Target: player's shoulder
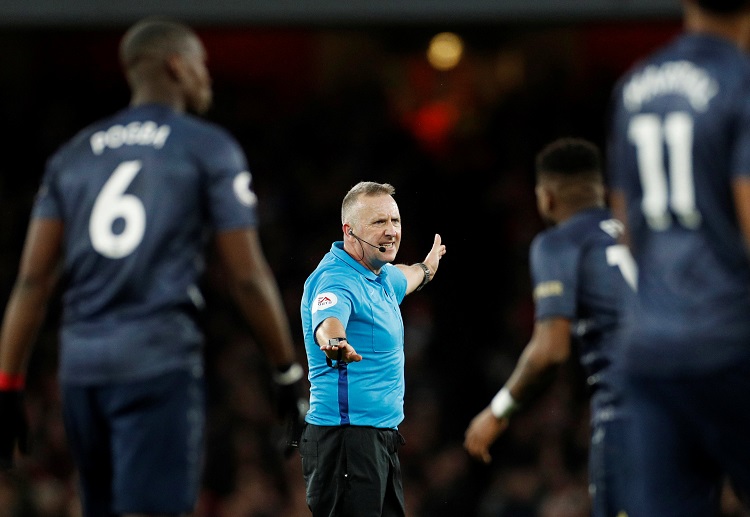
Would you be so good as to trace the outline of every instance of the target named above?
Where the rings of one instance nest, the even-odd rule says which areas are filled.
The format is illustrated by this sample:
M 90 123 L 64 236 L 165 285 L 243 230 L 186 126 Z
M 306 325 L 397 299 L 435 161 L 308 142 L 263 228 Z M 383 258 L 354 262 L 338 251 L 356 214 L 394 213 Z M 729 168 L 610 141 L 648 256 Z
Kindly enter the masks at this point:
M 189 114 L 183 114 L 180 118 L 180 127 L 177 134 L 184 146 L 192 151 L 193 155 L 207 164 L 209 169 L 222 169 L 228 164 L 233 164 L 231 168 L 247 168 L 247 159 L 243 148 L 239 142 L 229 130 L 215 122 Z
M 696 60 L 696 65 L 706 70 L 728 96 L 734 94 L 745 99 L 748 86 L 750 82 L 750 55 L 732 42 L 723 38 L 707 35 L 693 35 L 694 43 L 702 52 L 697 51 L 693 54 L 699 56 Z
M 155 103 L 136 106 L 129 106 L 108 117 L 102 119 L 90 125 L 80 133 L 83 138 L 101 132 L 112 132 L 115 139 L 117 131 L 122 131 L 124 136 L 141 134 L 138 138 L 142 140 L 150 132 L 162 132 L 171 139 L 177 139 L 195 143 L 196 141 L 205 140 L 214 145 L 239 145 L 229 130 L 215 122 L 190 113 L 177 111 L 169 106 Z
M 59 149 L 65 150 L 83 146 L 90 146 L 95 135 L 100 135 L 103 141 L 112 143 L 112 146 L 121 145 L 129 139 L 137 139 L 141 142 L 146 140 L 150 135 L 162 136 L 171 135 L 175 133 L 208 139 L 234 141 L 233 137 L 228 130 L 215 123 L 191 114 L 178 112 L 169 106 L 157 104 L 146 104 L 148 105 L 129 106 L 92 122 L 80 129 L 68 140 L 61 145 Z
M 556 225 L 548 228 L 537 234 L 532 241 L 530 248 L 531 255 L 542 259 L 554 257 L 564 250 L 569 249 L 574 246 L 574 242 L 570 237 L 569 232 L 564 229 L 561 225 Z
M 725 38 L 703 33 L 684 33 L 633 64 L 617 83 L 617 89 L 621 89 L 632 81 L 637 82 L 636 87 L 645 88 L 652 87 L 653 83 L 662 82 L 681 75 L 684 81 L 691 81 L 701 86 L 717 81 L 725 87 L 734 82 L 746 82 L 750 76 L 750 56 L 731 41 Z
M 188 113 L 183 113 L 178 117 L 179 123 L 183 126 L 185 131 L 189 131 L 207 138 L 219 140 L 225 140 L 235 144 L 236 139 L 228 129 L 216 122 Z
M 100 118 L 95 121 L 88 124 L 81 128 L 65 141 L 60 144 L 50 155 L 47 159 L 47 169 L 53 169 L 64 163 L 71 158 L 80 155 L 83 151 L 88 149 L 90 141 L 92 135 L 113 125 L 113 121 L 117 115 L 108 115 L 110 116 Z
M 624 225 L 612 217 L 608 209 L 604 208 L 593 208 L 579 212 L 562 223 L 549 228 L 539 233 L 532 242 L 532 248 L 538 253 L 551 256 L 568 251 L 577 251 L 595 240 L 614 241 L 621 232 Z

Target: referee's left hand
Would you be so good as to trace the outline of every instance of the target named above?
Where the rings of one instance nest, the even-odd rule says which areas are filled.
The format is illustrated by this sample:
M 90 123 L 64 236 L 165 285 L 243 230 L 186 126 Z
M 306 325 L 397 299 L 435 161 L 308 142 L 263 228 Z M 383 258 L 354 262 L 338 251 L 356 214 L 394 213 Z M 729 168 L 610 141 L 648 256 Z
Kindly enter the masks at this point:
M 347 341 L 343 340 L 336 345 L 325 344 L 319 347 L 331 361 L 340 361 L 344 363 L 358 362 L 362 360 L 362 354 L 357 353 L 356 349 Z

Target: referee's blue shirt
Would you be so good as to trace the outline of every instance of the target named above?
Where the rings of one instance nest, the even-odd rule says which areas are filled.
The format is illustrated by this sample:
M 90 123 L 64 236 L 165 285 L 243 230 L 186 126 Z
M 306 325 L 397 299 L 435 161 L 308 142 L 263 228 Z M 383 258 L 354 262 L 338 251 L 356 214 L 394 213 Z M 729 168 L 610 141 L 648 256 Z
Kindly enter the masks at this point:
M 354 425 L 396 429 L 404 417 L 403 408 L 405 387 L 404 376 L 404 327 L 399 305 L 406 295 L 407 281 L 403 273 L 392 264 L 385 264 L 378 276 L 357 262 L 344 250 L 342 241 L 337 240 L 305 282 L 301 305 L 301 315 L 311 383 L 310 408 L 306 418 L 307 423 L 324 426 Z M 361 361 L 338 368 L 328 366 L 324 354 L 315 340 L 314 333 L 320 323 L 330 317 L 335 317 L 345 326 L 347 340 L 362 357 Z

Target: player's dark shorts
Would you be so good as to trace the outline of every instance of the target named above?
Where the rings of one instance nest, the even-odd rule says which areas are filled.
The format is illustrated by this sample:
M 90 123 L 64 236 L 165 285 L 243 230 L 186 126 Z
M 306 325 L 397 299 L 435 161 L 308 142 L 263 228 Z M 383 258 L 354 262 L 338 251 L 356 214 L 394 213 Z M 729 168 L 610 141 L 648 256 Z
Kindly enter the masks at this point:
M 397 450 L 403 443 L 403 438 L 396 430 L 354 426 L 319 426 L 308 424 L 303 431 L 299 449 L 302 457 L 303 473 L 307 489 L 307 503 L 314 517 L 404 517 L 405 510 L 401 468 Z
M 202 374 L 178 371 L 139 381 L 99 386 L 79 386 L 67 384 L 62 386 L 64 421 L 72 453 L 80 470 L 81 497 L 85 515 L 89 517 L 130 513 L 137 514 L 181 514 L 193 512 L 198 495 L 203 456 L 205 411 L 204 406 L 204 390 Z
M 630 455 L 637 464 L 639 474 L 633 481 L 640 497 L 635 497 L 627 513 L 629 517 L 673 516 L 688 517 L 699 517 L 718 514 L 723 484 L 728 477 L 735 489 L 747 500 L 750 495 L 750 399 L 750 360 L 743 360 L 719 371 L 676 378 L 654 378 L 634 375 L 628 379 L 627 393 L 634 417 L 633 431 L 628 438 Z
M 589 490 L 592 501 L 591 517 L 609 517 L 625 514 L 624 510 L 631 498 L 630 489 L 632 479 L 639 474 L 632 466 L 627 448 L 626 441 L 630 423 L 628 418 L 621 416 L 611 419 L 599 419 L 591 423 L 591 437 L 589 451 Z

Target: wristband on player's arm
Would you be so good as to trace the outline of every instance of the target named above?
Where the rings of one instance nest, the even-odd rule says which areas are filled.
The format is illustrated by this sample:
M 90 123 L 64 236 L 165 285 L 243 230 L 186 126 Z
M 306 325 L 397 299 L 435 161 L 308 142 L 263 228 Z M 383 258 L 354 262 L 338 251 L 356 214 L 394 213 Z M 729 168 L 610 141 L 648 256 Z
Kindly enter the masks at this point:
M 0 471 L 13 467 L 14 461 L 14 452 L 16 445 L 22 453 L 26 454 L 29 450 L 29 441 L 28 426 L 23 402 L 25 382 L 25 376 L 0 372 L 0 422 L 3 422 L 0 426 Z
M 274 382 L 281 386 L 285 386 L 293 384 L 301 379 L 304 375 L 304 371 L 302 367 L 299 363 L 295 362 L 294 363 L 277 366 L 272 376 Z
M 490 409 L 493 415 L 498 419 L 508 418 L 518 409 L 519 405 L 517 401 L 512 396 L 508 388 L 504 386 L 493 398 L 490 404 Z

